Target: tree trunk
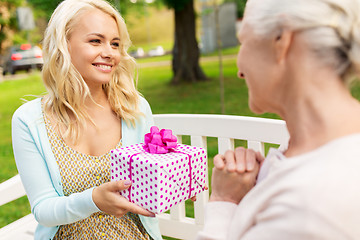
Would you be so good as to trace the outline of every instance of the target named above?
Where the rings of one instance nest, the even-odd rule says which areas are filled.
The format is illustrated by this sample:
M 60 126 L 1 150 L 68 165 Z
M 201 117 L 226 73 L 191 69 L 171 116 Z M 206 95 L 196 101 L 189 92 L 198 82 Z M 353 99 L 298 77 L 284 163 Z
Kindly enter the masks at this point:
M 199 64 L 199 58 L 200 54 L 196 38 L 195 17 L 194 2 L 191 0 L 180 10 L 175 10 L 175 41 L 173 49 L 173 58 L 172 62 L 173 76 L 172 83 L 176 84 L 182 81 L 189 81 L 194 82 L 207 79 Z

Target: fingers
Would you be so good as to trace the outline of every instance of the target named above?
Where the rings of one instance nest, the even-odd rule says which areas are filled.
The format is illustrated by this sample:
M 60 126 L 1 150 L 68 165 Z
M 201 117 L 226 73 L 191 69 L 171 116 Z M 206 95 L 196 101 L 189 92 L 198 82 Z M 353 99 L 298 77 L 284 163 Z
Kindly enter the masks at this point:
M 126 209 L 131 212 L 137 214 L 138 214 L 149 217 L 155 217 L 155 214 L 144 209 L 145 208 L 140 207 L 137 205 L 131 202 L 128 202 Z M 124 200 L 126 200 L 125 197 Z
M 225 160 L 224 156 L 220 154 L 217 154 L 214 158 L 214 160 L 213 160 L 215 168 L 220 169 L 218 170 L 222 170 L 225 166 L 224 160 Z
M 116 192 L 124 190 L 130 187 L 132 183 L 130 180 L 120 180 L 118 181 L 112 181 L 104 184 L 104 187 L 106 184 L 106 187 L 109 191 L 114 192 Z
M 235 172 L 243 173 L 248 171 L 249 172 L 254 170 L 256 165 L 263 162 L 264 158 L 260 153 L 255 151 L 251 149 L 246 149 L 242 147 L 239 147 L 234 150 L 235 151 L 229 150 L 225 152 L 224 156 L 219 154 L 214 157 L 214 165 L 216 169 L 221 170 L 225 169 L 229 172 Z
M 263 155 L 259 152 L 256 152 L 256 159 L 260 164 L 261 167 L 265 159 Z
M 127 188 L 131 185 L 131 181 L 122 180 L 120 181 L 108 182 L 103 184 L 98 187 L 94 188 L 92 194 L 93 200 L 97 207 L 102 211 L 117 217 L 121 217 L 130 211 L 131 212 L 149 217 L 155 217 L 154 213 L 152 213 L 144 209 L 129 201 L 125 197 L 121 196 L 119 192 Z
M 231 150 L 227 150 L 225 153 L 225 160 L 226 168 L 228 172 L 234 172 L 236 169 L 236 158 L 234 153 L 235 152 Z
M 235 149 L 236 165 L 236 171 L 240 173 L 244 173 L 246 170 L 246 149 L 242 147 L 239 147 Z
M 156 215 L 155 214 L 148 211 L 129 201 L 121 196 L 122 200 L 120 204 L 119 202 L 119 209 L 121 209 L 121 212 L 128 212 L 128 211 L 145 216 L 149 217 L 153 217 Z M 120 180 L 118 181 L 110 182 L 105 184 L 109 184 L 109 190 L 113 192 L 118 192 L 126 189 L 130 187 L 132 183 L 130 180 Z
M 253 171 L 256 163 L 257 163 L 256 157 L 256 153 L 251 149 L 247 149 L 246 154 L 246 158 L 245 156 L 246 160 L 245 159 L 246 163 L 246 171 Z

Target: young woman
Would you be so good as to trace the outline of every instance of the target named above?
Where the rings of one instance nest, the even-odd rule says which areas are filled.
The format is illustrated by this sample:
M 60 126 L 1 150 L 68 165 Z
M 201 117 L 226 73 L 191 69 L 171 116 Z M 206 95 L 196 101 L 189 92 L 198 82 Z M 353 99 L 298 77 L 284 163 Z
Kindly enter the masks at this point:
M 249 91 L 249 107 L 256 113 L 272 112 L 279 114 L 286 122 L 291 137 L 287 149 L 271 149 L 264 162 L 258 153 L 240 148 L 214 158 L 215 167 L 212 178 L 212 193 L 207 209 L 204 230 L 199 234 L 198 239 L 299 240 L 321 239 L 326 240 L 360 239 L 360 192 L 358 188 L 360 181 L 360 104 L 351 94 L 348 88 L 349 81 L 355 77 L 359 77 L 360 67 L 360 0 L 249 0 L 246 7 L 245 15 L 239 37 L 241 45 L 238 57 L 239 77 L 245 78 Z
M 32 211 L 39 224 L 35 234 L 35 239 L 161 239 L 157 221 L 153 214 L 127 201 L 118 193 L 132 185 L 129 181 L 110 182 L 109 151 L 114 148 L 142 142 L 144 134 L 148 132 L 153 123 L 151 110 L 146 100 L 139 95 L 134 85 L 134 76 L 135 62 L 127 53 L 130 41 L 124 21 L 115 9 L 103 0 L 64 0 L 54 12 L 44 36 L 43 49 L 44 60 L 43 79 L 48 92 L 45 96 L 26 103 L 15 112 L 12 123 L 13 146 L 17 167 L 28 196 Z

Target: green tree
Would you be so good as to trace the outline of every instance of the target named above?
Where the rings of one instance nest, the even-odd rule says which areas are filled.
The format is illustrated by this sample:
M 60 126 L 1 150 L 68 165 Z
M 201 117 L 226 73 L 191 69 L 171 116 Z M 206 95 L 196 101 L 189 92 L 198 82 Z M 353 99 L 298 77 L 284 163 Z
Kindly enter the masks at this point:
M 6 1 L 1 1 L 0 4 L 0 53 L 2 53 L 3 45 L 4 41 L 9 37 L 8 35 L 12 32 L 16 30 L 17 25 L 16 24 L 16 20 L 15 15 L 16 7 L 20 6 L 23 2 L 23 0 L 8 0 Z
M 59 3 L 63 1 L 64 0 L 26 0 L 33 6 L 37 8 L 35 9 L 42 11 L 45 16 L 49 19 L 50 19 L 51 15 Z M 110 3 L 116 8 L 117 8 L 122 15 L 125 15 L 130 9 L 135 8 L 140 9 L 138 10 L 142 11 L 142 8 L 139 3 L 137 4 L 133 4 L 128 0 L 106 0 Z
M 27 0 L 27 2 L 33 6 L 36 10 L 38 15 L 42 16 L 47 18 L 47 20 L 51 18 L 50 17 L 52 13 L 60 2 L 62 2 L 62 0 Z
M 237 16 L 238 18 L 242 18 L 243 16 L 245 7 L 247 0 L 226 0 L 223 2 L 235 2 L 237 7 Z
M 173 59 L 172 63 L 173 73 L 172 83 L 178 83 L 181 81 L 191 81 L 193 82 L 207 79 L 199 64 L 199 59 L 200 53 L 196 37 L 195 11 L 194 6 L 194 0 L 162 0 L 162 2 L 170 8 L 174 10 L 175 14 L 175 38 L 173 50 Z M 107 0 L 111 3 L 124 15 L 133 10 L 140 12 L 144 9 L 145 0 L 138 0 L 135 5 L 128 0 Z M 58 4 L 62 0 L 28 0 L 28 2 L 45 13 L 49 17 Z M 159 1 L 155 1 L 154 5 L 159 5 Z
M 206 76 L 200 66 L 199 61 L 200 53 L 196 37 L 195 11 L 194 6 L 194 0 L 163 0 L 164 3 L 170 8 L 174 9 L 175 14 L 175 40 L 173 50 L 173 57 L 172 64 L 173 76 L 172 83 L 178 83 L 181 81 L 188 81 L 195 82 L 201 80 L 205 80 Z

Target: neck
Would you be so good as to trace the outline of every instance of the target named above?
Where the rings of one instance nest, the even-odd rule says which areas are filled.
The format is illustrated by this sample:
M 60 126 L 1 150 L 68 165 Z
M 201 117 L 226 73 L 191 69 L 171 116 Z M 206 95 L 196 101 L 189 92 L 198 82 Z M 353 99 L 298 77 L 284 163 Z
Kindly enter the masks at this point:
M 307 75 L 307 80 L 302 79 L 304 88 L 298 87 L 295 97 L 293 96 L 287 101 L 282 112 L 287 113 L 282 116 L 286 122 L 290 135 L 289 147 L 286 156 L 292 156 L 310 151 L 330 141 L 343 136 L 355 133 L 360 132 L 360 106 L 357 100 L 353 98 L 346 87 L 336 75 L 329 75 L 328 72 L 320 72 L 315 75 Z
M 91 118 L 95 121 L 98 116 L 101 116 L 107 112 L 111 111 L 112 113 L 111 107 L 106 94 L 102 87 L 100 86 L 101 87 L 93 88 L 89 87 L 90 89 L 91 94 L 91 98 L 89 97 L 86 99 L 85 104 L 86 109 Z
M 101 85 L 96 87 L 89 86 L 89 89 L 91 94 L 91 98 L 88 98 L 85 103 L 86 106 L 89 107 L 93 107 L 96 105 L 102 105 L 108 101 L 107 98 L 107 96 Z

